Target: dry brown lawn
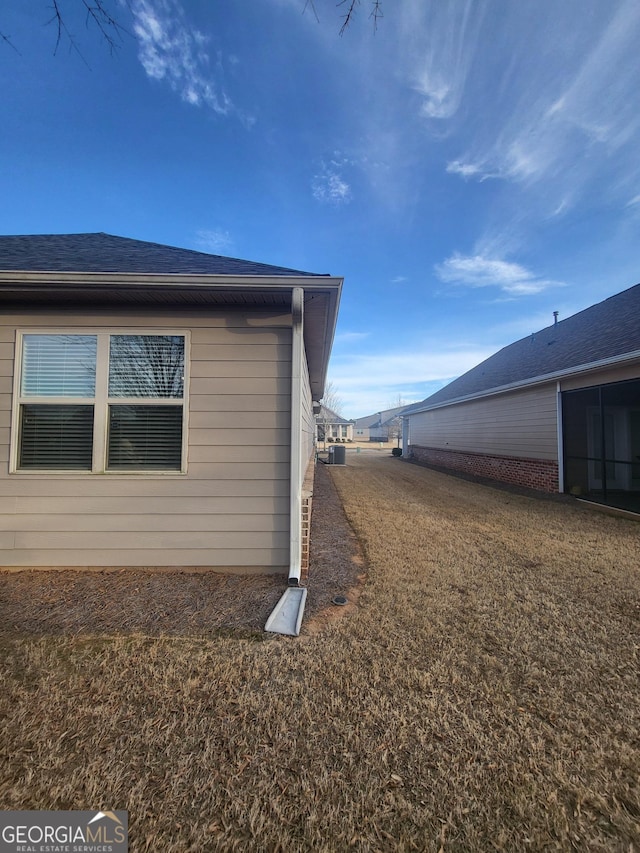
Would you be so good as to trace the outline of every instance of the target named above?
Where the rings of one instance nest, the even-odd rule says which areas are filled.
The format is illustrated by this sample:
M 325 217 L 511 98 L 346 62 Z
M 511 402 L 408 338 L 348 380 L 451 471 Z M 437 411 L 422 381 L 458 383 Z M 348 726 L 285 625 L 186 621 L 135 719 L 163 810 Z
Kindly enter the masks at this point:
M 468 482 L 378 454 L 349 455 L 349 466 L 331 470 L 347 514 L 363 546 L 369 574 L 355 611 L 295 639 L 247 634 L 180 636 L 9 636 L 2 640 L 1 757 L 0 808 L 128 808 L 132 851 L 388 851 L 545 850 L 636 851 L 640 848 L 640 684 L 638 661 L 640 602 L 640 525 L 561 500 L 538 499 Z

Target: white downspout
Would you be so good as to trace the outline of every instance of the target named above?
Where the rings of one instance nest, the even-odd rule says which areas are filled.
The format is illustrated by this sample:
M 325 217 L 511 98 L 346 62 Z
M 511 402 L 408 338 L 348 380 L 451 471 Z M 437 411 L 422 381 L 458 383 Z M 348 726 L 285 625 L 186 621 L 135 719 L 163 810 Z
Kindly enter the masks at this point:
M 409 457 L 409 418 L 403 416 L 402 421 L 402 455 L 405 459 Z
M 563 432 L 564 432 L 562 412 L 562 394 L 560 380 L 556 382 L 557 431 L 558 468 L 558 489 L 559 493 L 564 493 L 564 447 Z
M 303 337 L 304 325 L 304 292 L 302 287 L 295 287 L 292 291 L 291 309 L 292 313 L 292 366 L 291 389 L 291 423 L 290 492 L 290 564 L 288 582 L 290 586 L 296 586 L 300 583 L 302 542 L 301 537 L 302 509 L 302 427 L 302 386 L 304 347 Z

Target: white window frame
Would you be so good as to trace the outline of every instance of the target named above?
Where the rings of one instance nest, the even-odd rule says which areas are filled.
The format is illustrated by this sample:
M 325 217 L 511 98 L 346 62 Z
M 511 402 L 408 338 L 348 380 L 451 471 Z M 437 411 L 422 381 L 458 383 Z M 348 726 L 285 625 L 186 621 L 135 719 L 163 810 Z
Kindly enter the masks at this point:
M 81 327 L 66 328 L 54 327 L 38 327 L 17 330 L 15 348 L 11 436 L 10 449 L 10 473 L 27 476 L 47 474 L 53 476 L 92 476 L 96 474 L 113 476 L 142 475 L 146 477 L 182 476 L 187 473 L 189 393 L 191 356 L 190 331 L 161 328 Z M 136 469 L 107 469 L 109 401 L 108 391 L 110 338 L 117 335 L 130 336 L 175 336 L 184 338 L 184 381 L 182 398 L 153 398 L 153 405 L 182 405 L 183 414 L 182 428 L 181 466 L 180 471 L 144 468 Z M 49 404 L 64 404 L 93 405 L 94 412 L 92 469 L 20 468 L 18 464 L 20 419 L 20 409 L 23 404 L 35 404 L 40 399 Z M 96 379 L 93 397 L 23 397 L 21 393 L 23 338 L 29 335 L 65 335 L 74 336 L 89 335 L 97 337 L 96 369 Z M 117 398 L 117 405 L 139 405 L 150 398 L 123 398 Z

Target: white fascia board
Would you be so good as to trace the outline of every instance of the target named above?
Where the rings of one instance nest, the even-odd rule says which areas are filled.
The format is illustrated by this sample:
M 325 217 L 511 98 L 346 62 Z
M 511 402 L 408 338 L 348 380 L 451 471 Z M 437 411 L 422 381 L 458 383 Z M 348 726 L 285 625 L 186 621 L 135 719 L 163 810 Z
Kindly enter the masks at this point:
M 209 288 L 258 289 L 266 286 L 271 289 L 290 290 L 294 287 L 301 287 L 306 290 L 331 291 L 340 291 L 344 279 L 337 277 L 320 275 L 316 276 L 279 276 L 200 274 L 79 272 L 39 271 L 0 271 L 0 283 L 13 283 L 23 285 L 63 284 L 84 287 L 115 284 L 125 286 L 148 285 L 165 287 L 182 286 Z
M 472 394 L 437 403 L 414 410 L 401 416 L 406 419 L 414 415 L 434 410 L 490 397 L 547 383 L 553 381 L 560 381 L 565 378 L 586 374 L 601 369 L 614 366 L 622 366 L 627 363 L 640 359 L 640 349 L 632 352 L 585 364 L 539 376 Z

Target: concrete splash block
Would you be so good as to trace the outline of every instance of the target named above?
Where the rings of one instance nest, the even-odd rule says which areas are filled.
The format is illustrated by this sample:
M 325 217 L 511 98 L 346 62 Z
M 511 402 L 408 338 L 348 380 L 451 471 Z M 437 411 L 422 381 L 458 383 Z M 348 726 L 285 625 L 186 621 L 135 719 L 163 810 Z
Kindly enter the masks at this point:
M 304 587 L 289 587 L 284 592 L 265 624 L 264 631 L 294 636 L 299 635 L 308 590 Z

